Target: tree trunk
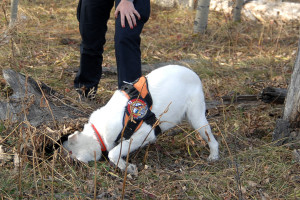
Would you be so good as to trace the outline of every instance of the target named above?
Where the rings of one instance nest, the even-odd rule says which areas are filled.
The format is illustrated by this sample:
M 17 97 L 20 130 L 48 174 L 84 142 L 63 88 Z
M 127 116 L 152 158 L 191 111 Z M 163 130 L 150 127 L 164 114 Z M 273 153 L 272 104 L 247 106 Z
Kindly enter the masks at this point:
M 189 1 L 189 8 L 190 10 L 194 10 L 195 8 L 195 1 L 197 2 L 197 0 L 190 0 Z
M 197 6 L 195 19 L 194 24 L 194 33 L 204 33 L 206 31 L 208 19 L 209 10 L 210 0 L 198 0 L 198 2 Z
M 234 7 L 233 14 L 233 18 L 234 22 L 240 22 L 241 20 L 241 11 L 243 6 L 244 0 L 236 0 Z
M 300 122 L 300 74 L 300 39 L 299 41 L 298 48 L 298 52 L 293 72 L 291 79 L 291 83 L 290 83 L 287 95 L 285 107 L 284 112 L 283 119 L 288 121 L 291 123 Z
M 276 127 L 273 134 L 273 140 L 278 142 L 276 143 L 279 144 L 283 144 L 291 140 L 290 138 L 292 130 L 295 134 L 295 128 L 296 130 L 296 138 L 299 138 L 300 132 L 298 128 L 300 128 L 300 86 L 299 88 L 300 82 L 300 39 L 299 41 L 298 48 L 298 52 L 291 80 L 289 87 L 285 104 L 283 118 L 276 121 Z
M 15 22 L 17 19 L 18 10 L 18 6 L 19 0 L 11 0 L 11 14 L 9 26 L 13 26 Z

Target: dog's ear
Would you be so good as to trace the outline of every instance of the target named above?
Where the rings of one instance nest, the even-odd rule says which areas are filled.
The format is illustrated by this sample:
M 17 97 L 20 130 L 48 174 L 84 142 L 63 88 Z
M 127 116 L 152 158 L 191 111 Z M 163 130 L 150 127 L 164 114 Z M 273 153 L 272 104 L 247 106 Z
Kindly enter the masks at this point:
M 71 143 L 69 144 L 73 144 L 77 142 L 78 138 L 79 131 L 75 131 L 74 134 L 72 134 L 68 136 L 68 141 Z

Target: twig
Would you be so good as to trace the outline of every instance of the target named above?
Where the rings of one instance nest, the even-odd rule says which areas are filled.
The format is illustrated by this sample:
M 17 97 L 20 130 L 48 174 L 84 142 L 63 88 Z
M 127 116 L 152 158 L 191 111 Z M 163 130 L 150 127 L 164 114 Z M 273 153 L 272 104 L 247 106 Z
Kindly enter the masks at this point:
M 131 137 L 129 145 L 128 150 L 126 161 L 126 166 L 124 176 L 122 191 L 122 197 L 121 199 L 123 200 L 125 195 L 125 190 L 127 175 L 127 170 L 129 157 L 131 144 L 132 143 L 132 139 Z
M 118 159 L 115 170 L 116 172 L 119 162 L 119 161 L 121 158 L 122 145 L 123 141 L 123 137 L 126 126 L 127 125 L 124 125 L 121 133 L 121 138 L 120 147 L 120 151 Z
M 147 135 L 143 141 L 139 148 L 136 152 L 135 157 L 136 159 L 136 157 L 140 151 L 141 149 L 141 148 L 152 131 L 152 130 L 156 129 L 154 128 L 160 124 L 160 120 L 163 115 L 168 112 L 169 108 L 169 106 L 170 106 L 172 102 L 170 102 L 162 114 L 160 114 L 160 115 L 156 121 Z
M 148 145 L 146 149 L 145 155 L 143 161 L 144 165 L 145 164 L 148 157 L 150 145 Z
M 33 141 L 33 137 L 31 133 L 31 141 L 34 149 L 33 152 L 33 160 L 32 158 L 33 171 L 35 186 L 36 189 L 37 199 L 40 199 L 38 186 L 37 183 L 36 173 L 35 166 L 35 160 L 36 154 L 35 147 Z
M 74 191 L 75 195 L 74 193 L 74 199 L 79 199 L 77 198 L 78 194 L 78 189 L 77 189 L 74 176 L 70 176 L 72 177 L 72 185 L 74 189 L 75 193 Z
M 207 124 L 203 126 L 197 129 L 196 129 L 193 131 L 189 133 L 183 138 L 180 140 L 178 141 L 181 142 L 182 141 L 191 135 L 195 132 L 207 126 L 209 126 L 209 124 Z M 208 137 L 209 139 L 209 137 L 206 131 L 205 132 L 205 133 Z M 208 141 L 209 141 L 209 140 L 208 139 Z
M 52 161 L 51 174 L 52 179 L 51 182 L 52 180 L 51 189 L 51 195 L 53 200 L 54 198 L 54 166 L 55 160 L 57 156 L 57 151 L 55 151 L 54 154 Z
M 7 15 L 4 3 L 6 3 L 6 1 L 4 0 L 1 6 L 4 14 L 4 18 L 6 22 L 7 25 L 9 22 L 7 18 Z
M 42 164 L 43 163 L 39 164 L 38 161 L 38 157 L 36 147 L 34 141 L 34 139 L 33 134 L 36 134 L 36 129 L 35 127 L 33 133 L 32 132 L 30 136 L 31 136 L 31 141 L 33 148 L 33 160 L 36 159 L 37 167 L 41 180 L 42 184 L 42 188 L 45 189 L 44 179 L 43 174 L 40 167 Z M 29 124 L 29 122 L 26 123 Z
M 81 112 L 85 114 L 89 114 L 88 113 L 75 107 L 70 105 L 66 103 L 61 99 L 54 95 L 50 94 L 50 96 L 54 98 L 64 105 L 73 109 Z M 75 101 L 73 101 L 75 100 L 70 97 L 66 96 L 65 97 L 66 99 L 71 101 L 73 103 L 79 103 Z M 85 109 L 87 108 L 80 105 L 82 104 L 79 104 L 79 106 Z M 89 109 L 91 109 L 90 107 Z
M 282 22 L 280 27 L 278 36 L 276 40 L 275 47 L 276 51 L 275 49 L 276 52 L 278 48 L 279 39 L 280 39 L 283 28 L 283 25 Z
M 56 121 L 51 108 L 47 99 L 41 87 L 39 82 L 37 80 L 36 82 L 41 92 L 44 99 L 51 114 L 54 124 L 55 127 L 58 128 Z
M 0 141 L 0 144 L 4 142 L 9 136 L 10 138 L 10 135 L 14 133 L 17 129 L 18 127 L 24 123 L 24 121 L 23 121 L 19 123 L 16 128 L 12 131 L 10 131 L 12 132 L 8 134 L 4 139 Z
M 224 136 L 217 125 L 216 123 L 216 126 L 221 134 L 222 137 L 228 151 L 232 162 L 232 164 L 234 164 L 237 174 L 236 178 L 237 182 L 237 186 L 239 194 L 239 200 L 242 200 L 243 199 L 241 190 L 241 186 L 239 172 L 237 163 L 232 154 L 226 141 Z M 226 123 L 225 114 L 225 109 L 223 108 L 224 123 L 225 121 Z M 236 150 L 236 136 L 234 137 L 235 139 L 235 154 L 237 153 Z M 225 129 L 226 132 L 226 128 L 225 128 Z M 236 159 L 236 154 L 235 157 Z M 225 126 L 224 126 L 225 127 L 227 127 Z
M 216 123 L 215 122 L 216 126 L 221 134 L 222 137 L 227 149 L 231 159 L 232 163 L 233 164 L 234 164 L 237 174 L 236 178 L 237 182 L 237 186 L 239 194 L 239 200 L 242 200 L 243 199 L 241 190 L 241 186 L 239 174 L 238 166 L 236 161 L 235 161 L 233 156 L 226 141 L 224 136 L 220 130 Z M 225 116 L 225 110 L 223 109 L 224 122 L 226 121 Z M 226 132 L 226 129 L 225 130 Z M 236 140 L 235 141 L 236 143 Z M 236 148 L 235 149 L 236 151 Z
M 61 174 L 56 170 L 53 168 L 52 168 L 55 173 L 61 176 L 62 180 L 63 179 L 71 185 L 75 185 L 73 184 L 71 184 L 73 183 L 69 181 L 66 177 Z M 46 162 L 44 163 L 50 167 L 51 167 L 53 166 L 49 166 L 51 165 Z M 60 179 L 59 179 L 59 180 L 63 181 Z M 57 176 L 56 178 L 58 179 Z
M 158 197 L 160 196 L 153 193 L 150 193 L 152 192 L 146 190 L 145 188 L 141 188 L 135 184 L 134 184 L 130 182 L 127 183 L 134 188 L 135 188 L 141 191 L 142 192 L 149 194 L 150 194 L 156 198 L 154 199 L 162 199 Z M 122 180 L 124 179 L 115 174 L 109 171 L 108 171 L 104 168 L 107 172 L 107 173 L 116 178 L 120 180 Z
M 22 134 L 21 130 L 19 135 L 18 150 L 18 155 L 19 153 L 18 160 L 18 172 L 19 170 L 18 175 L 19 175 L 18 180 L 19 178 L 18 182 L 19 198 L 20 199 L 24 198 L 23 197 L 22 190 L 22 171 L 21 169 L 22 165 L 22 161 L 23 159 L 21 157 L 22 153 L 21 155 L 21 144 L 23 140 L 22 138 Z
M 96 177 L 97 171 L 97 164 L 96 157 L 96 153 L 94 150 L 94 160 L 95 170 L 94 175 L 95 173 L 94 178 L 94 200 L 96 200 L 97 196 L 97 188 L 96 190 L 97 186 L 96 188 L 97 184 L 97 175 Z
M 235 157 L 234 162 L 236 170 L 236 174 L 237 188 L 239 192 L 239 200 L 243 200 L 243 195 L 241 189 L 241 184 L 239 171 L 239 167 L 237 161 L 237 155 L 236 157 L 237 152 L 236 137 L 234 137 L 234 142 L 235 146 L 234 144 Z

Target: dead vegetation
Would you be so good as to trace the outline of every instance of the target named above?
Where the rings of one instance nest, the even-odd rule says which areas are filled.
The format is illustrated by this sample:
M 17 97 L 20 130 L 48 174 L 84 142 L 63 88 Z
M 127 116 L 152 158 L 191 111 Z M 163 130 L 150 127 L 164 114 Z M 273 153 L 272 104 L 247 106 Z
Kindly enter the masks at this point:
M 209 120 L 220 143 L 221 161 L 214 163 L 207 163 L 208 150 L 203 142 L 185 123 L 160 137 L 156 144 L 135 153 L 130 158 L 132 163 L 137 163 L 139 170 L 139 177 L 127 177 L 124 195 L 126 199 L 300 199 L 300 183 L 299 164 L 292 157 L 292 148 L 300 144 L 291 144 L 279 147 L 273 145 L 271 140 L 276 120 L 282 113 L 282 106 L 260 103 L 223 106 L 208 112 Z M 230 17 L 222 13 L 211 12 L 209 16 L 208 31 L 207 35 L 193 35 L 192 30 L 194 13 L 186 10 L 164 9 L 153 5 L 151 17 L 143 32 L 142 45 L 142 58 L 144 64 L 163 62 L 183 61 L 197 72 L 202 79 L 207 99 L 213 100 L 225 95 L 236 94 L 256 94 L 268 86 L 287 88 L 296 54 L 299 34 L 299 22 L 282 23 L 273 21 L 263 24 L 246 21 L 238 24 L 232 23 Z M 77 119 L 57 126 L 48 126 L 34 127 L 26 122 L 13 123 L 8 120 L 0 122 L 0 199 L 95 199 L 122 199 L 124 175 L 105 161 L 86 164 L 71 162 L 57 151 L 49 160 L 43 151 L 42 144 L 50 138 L 55 140 L 60 136 L 81 128 L 85 119 Z M 13 30 L 7 31 L 9 5 L 7 1 L 1 2 L 0 23 L 0 69 L 11 68 L 46 83 L 70 98 L 77 99 L 72 87 L 74 72 L 79 64 L 79 44 L 80 40 L 75 13 L 77 2 L 68 0 L 58 1 L 25 0 L 20 3 L 19 22 Z M 88 112 L 108 101 L 118 83 L 115 74 L 104 74 L 97 95 L 97 101 L 92 105 L 83 104 Z M 110 19 L 104 58 L 104 67 L 115 66 L 113 42 L 113 28 L 114 20 Z M 0 77 L 0 96 L 3 100 L 11 91 Z M 7 37 L 2 40 L 3 33 L 8 33 Z

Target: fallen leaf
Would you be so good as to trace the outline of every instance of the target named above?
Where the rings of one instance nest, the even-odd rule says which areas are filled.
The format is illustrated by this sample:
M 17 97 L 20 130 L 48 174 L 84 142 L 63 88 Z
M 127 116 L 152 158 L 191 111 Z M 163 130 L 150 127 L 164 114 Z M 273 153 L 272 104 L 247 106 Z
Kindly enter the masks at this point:
M 257 185 L 258 184 L 253 181 L 247 181 L 248 185 L 251 187 L 256 187 Z
M 0 161 L 2 164 L 2 165 L 10 159 L 11 157 L 4 152 L 3 147 L 4 146 L 0 145 Z

